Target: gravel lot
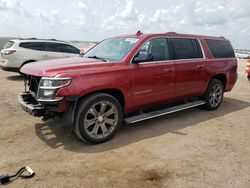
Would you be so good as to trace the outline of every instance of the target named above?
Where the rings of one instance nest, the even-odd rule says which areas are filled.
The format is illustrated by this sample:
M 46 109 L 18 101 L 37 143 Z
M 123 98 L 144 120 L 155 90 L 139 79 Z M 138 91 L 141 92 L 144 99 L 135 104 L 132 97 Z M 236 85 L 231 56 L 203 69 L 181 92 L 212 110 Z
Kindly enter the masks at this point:
M 224 102 L 217 111 L 207 111 L 197 108 L 180 112 L 155 119 L 123 127 L 115 138 L 103 144 L 95 145 L 89 145 L 82 142 L 76 137 L 69 127 L 63 127 L 51 120 L 44 122 L 27 114 L 21 110 L 17 101 L 17 94 L 23 90 L 23 80 L 18 74 L 0 71 L 0 122 L 0 174 L 7 173 L 13 174 L 21 167 L 29 164 L 36 172 L 36 177 L 26 180 L 18 179 L 3 187 L 127 187 L 226 187 L 250 187 L 250 83 L 243 72 L 246 60 L 239 60 L 239 79 L 233 91 L 225 94 Z

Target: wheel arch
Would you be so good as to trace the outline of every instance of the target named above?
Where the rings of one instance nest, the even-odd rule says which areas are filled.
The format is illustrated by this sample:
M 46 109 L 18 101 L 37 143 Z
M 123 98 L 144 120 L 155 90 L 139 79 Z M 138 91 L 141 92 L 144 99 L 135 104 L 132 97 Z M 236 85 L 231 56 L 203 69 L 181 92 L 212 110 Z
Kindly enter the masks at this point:
M 117 99 L 118 101 L 121 105 L 124 111 L 126 105 L 125 100 L 124 94 L 120 89 L 114 88 L 106 88 L 108 89 L 103 89 L 92 91 L 88 93 L 87 93 L 79 98 L 78 101 L 79 104 L 79 101 L 88 96 L 96 93 L 105 93 L 110 95 Z
M 225 90 L 227 84 L 227 80 L 228 82 L 226 74 L 222 73 L 218 73 L 218 74 L 213 75 L 210 80 L 211 81 L 213 79 L 217 79 L 221 81 L 224 87 Z
M 22 63 L 21 67 L 28 63 L 35 62 L 37 61 L 35 60 L 31 60 L 33 59 L 29 60 L 26 60 L 26 61 Z

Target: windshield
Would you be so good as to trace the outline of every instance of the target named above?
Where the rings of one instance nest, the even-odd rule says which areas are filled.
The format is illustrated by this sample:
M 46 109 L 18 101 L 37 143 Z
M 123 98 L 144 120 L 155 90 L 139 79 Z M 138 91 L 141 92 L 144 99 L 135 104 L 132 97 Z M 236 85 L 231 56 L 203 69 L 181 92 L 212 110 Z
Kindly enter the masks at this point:
M 139 38 L 111 38 L 103 41 L 89 51 L 84 55 L 84 57 L 100 59 L 106 61 L 112 61 L 110 62 L 117 61 L 121 61 L 128 53 L 136 43 L 138 40 L 139 42 Z

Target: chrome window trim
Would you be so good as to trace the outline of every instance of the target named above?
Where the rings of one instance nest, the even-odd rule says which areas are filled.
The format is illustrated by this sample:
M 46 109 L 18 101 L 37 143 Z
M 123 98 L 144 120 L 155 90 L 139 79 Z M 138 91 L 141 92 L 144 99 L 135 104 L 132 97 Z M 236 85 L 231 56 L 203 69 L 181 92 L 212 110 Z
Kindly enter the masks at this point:
M 199 45 L 202 52 L 202 54 L 203 58 L 201 59 L 206 59 L 204 50 L 201 43 L 200 39 L 198 37 L 197 41 L 198 40 Z
M 166 38 L 164 39 L 175 38 L 179 38 L 192 39 L 197 40 L 202 52 L 202 56 L 204 57 L 201 58 L 195 58 L 185 59 L 171 60 L 157 61 L 153 61 L 138 63 L 139 64 L 152 64 L 163 63 L 170 62 L 187 61 L 202 60 L 206 59 L 203 47 L 202 48 L 201 42 L 199 38 L 191 37 L 185 37 L 177 36 L 179 37 L 173 36 L 163 36 L 161 37 L 154 37 L 149 39 L 144 42 L 136 52 L 134 56 L 130 59 L 130 64 L 134 64 L 132 62 L 134 58 L 141 48 L 142 47 L 149 41 L 153 39 Z
M 155 64 L 162 63 L 173 62 L 186 61 L 188 63 L 192 63 L 187 61 L 193 61 L 191 62 L 197 61 L 204 60 L 204 58 L 193 58 L 191 59 L 187 59 L 173 60 L 158 61 L 153 61 L 138 63 L 139 64 Z

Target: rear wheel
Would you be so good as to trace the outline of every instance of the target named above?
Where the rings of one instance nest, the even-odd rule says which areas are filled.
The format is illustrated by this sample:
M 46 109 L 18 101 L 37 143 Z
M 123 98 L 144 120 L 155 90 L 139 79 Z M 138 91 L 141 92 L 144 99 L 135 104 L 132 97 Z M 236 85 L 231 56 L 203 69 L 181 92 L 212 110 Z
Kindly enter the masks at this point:
M 97 93 L 87 97 L 80 102 L 77 109 L 76 114 L 76 118 L 74 126 L 75 133 L 77 134 L 79 138 L 85 141 L 92 143 L 99 143 L 104 142 L 112 138 L 117 132 L 123 121 L 123 113 L 122 108 L 120 104 L 117 99 L 110 95 L 102 93 Z
M 206 103 L 204 106 L 205 108 L 209 110 L 213 110 L 217 109 L 220 105 L 223 99 L 224 93 L 224 87 L 221 81 L 217 79 L 212 79 L 209 84 L 206 92 L 204 96 L 203 95 L 203 100 L 207 102 Z

